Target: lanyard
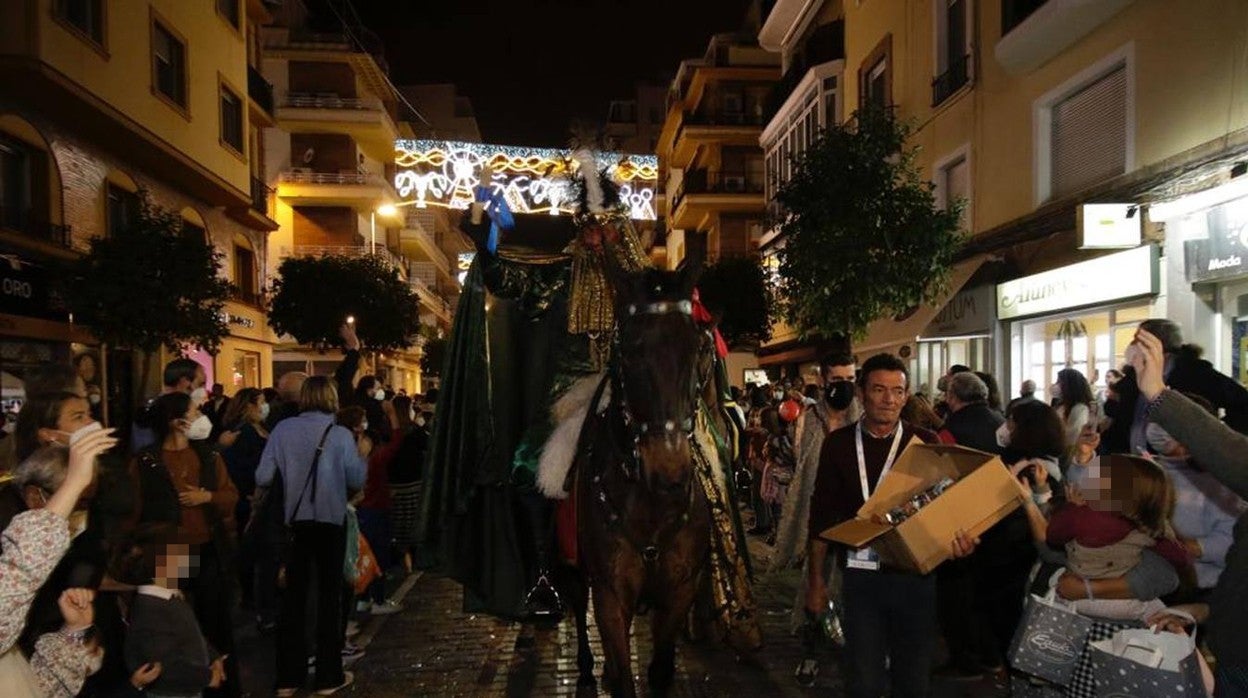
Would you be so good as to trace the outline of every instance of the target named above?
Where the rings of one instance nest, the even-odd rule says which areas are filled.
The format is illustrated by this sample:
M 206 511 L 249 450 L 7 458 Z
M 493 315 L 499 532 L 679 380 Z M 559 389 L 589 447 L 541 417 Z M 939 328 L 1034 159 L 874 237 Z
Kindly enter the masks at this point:
M 864 504 L 870 497 L 870 492 L 866 467 L 863 442 L 863 427 L 860 420 L 856 429 L 856 444 L 858 467 Z M 877 481 L 877 486 L 891 468 L 897 455 L 902 438 L 903 425 L 899 422 L 895 431 L 889 453 Z

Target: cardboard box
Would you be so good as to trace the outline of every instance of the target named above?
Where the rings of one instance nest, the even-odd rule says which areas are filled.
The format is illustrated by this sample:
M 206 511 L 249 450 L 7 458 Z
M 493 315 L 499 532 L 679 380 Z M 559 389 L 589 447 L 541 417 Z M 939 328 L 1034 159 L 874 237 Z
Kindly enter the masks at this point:
M 916 438 L 898 457 L 892 468 L 883 478 L 870 498 L 857 513 L 857 518 L 825 530 L 819 537 L 856 548 L 872 545 L 885 565 L 922 574 L 930 572 L 952 555 L 952 542 L 959 529 L 972 537 L 978 536 L 1020 506 L 1020 493 L 1008 469 L 997 456 L 959 446 L 921 443 Z M 874 514 L 884 514 L 945 477 L 953 477 L 956 483 L 897 527 L 872 520 Z

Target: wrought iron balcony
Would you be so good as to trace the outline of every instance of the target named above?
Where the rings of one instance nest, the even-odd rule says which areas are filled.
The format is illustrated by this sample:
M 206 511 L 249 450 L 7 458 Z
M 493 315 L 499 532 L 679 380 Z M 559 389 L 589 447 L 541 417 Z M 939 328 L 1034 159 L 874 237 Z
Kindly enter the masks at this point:
M 935 78 L 932 83 L 932 106 L 937 106 L 942 103 L 956 92 L 968 82 L 969 76 L 968 66 L 970 55 L 963 55 L 951 63 L 944 73 Z
M 37 216 L 33 210 L 28 208 L 17 208 L 0 206 L 0 228 L 16 231 L 28 237 L 64 247 L 72 247 L 71 227 L 67 225 L 55 224 L 41 217 Z
M 267 81 L 256 67 L 248 65 L 248 94 L 255 103 L 268 114 L 273 114 L 274 104 L 273 85 Z
M 293 92 L 287 94 L 281 103 L 281 107 L 296 108 L 346 109 L 382 111 L 384 106 L 380 100 L 373 98 L 343 97 L 335 93 L 321 93 Z
M 251 205 L 252 209 L 263 215 L 268 215 L 268 198 L 270 190 L 266 183 L 261 179 L 252 177 L 250 181 Z

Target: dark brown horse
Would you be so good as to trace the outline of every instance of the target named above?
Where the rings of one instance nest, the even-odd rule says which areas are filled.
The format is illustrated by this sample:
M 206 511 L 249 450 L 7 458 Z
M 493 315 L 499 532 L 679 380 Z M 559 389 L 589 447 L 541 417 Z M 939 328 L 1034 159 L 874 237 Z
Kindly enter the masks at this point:
M 708 332 L 693 319 L 691 296 L 701 266 L 696 263 L 679 272 L 648 271 L 630 275 L 612 269 L 610 274 L 616 302 L 618 330 L 608 378 L 611 399 L 605 400 L 606 384 L 595 398 L 580 443 L 573 494 L 578 512 L 581 580 L 561 584 L 576 616 L 581 685 L 593 685 L 593 656 L 588 646 L 584 581 L 592 588 L 595 618 L 605 653 L 604 681 L 614 696 L 636 696 L 631 667 L 630 631 L 634 617 L 647 608 L 651 615 L 654 654 L 648 667 L 648 685 L 653 695 L 665 695 L 675 676 L 675 643 L 687 620 L 709 552 L 711 523 L 706 497 L 694 474 L 694 431 L 699 415 L 699 401 L 713 394 L 713 346 Z

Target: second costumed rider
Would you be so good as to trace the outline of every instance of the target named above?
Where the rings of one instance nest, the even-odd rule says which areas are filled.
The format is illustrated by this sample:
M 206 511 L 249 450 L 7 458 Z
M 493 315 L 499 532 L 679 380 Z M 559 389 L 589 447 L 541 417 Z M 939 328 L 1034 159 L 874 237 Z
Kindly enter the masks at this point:
M 579 211 L 575 217 L 535 216 L 520 221 L 520 233 L 506 236 L 532 242 L 563 221 L 571 221 L 571 229 L 554 233 L 560 246 L 553 250 L 499 243 L 514 221 L 500 195 L 479 186 L 474 194 L 480 203 L 465 215 L 460 227 L 475 243 L 478 251 L 464 282 L 441 378 L 440 395 L 431 432 L 417 536 L 423 566 L 436 567 L 464 585 L 464 610 L 524 621 L 560 615 L 561 599 L 545 579 L 555 557 L 554 516 L 556 500 L 565 499 L 564 483 L 575 453 L 586 408 L 607 367 L 615 329 L 613 294 L 603 270 L 603 255 L 613 255 L 620 270 L 637 273 L 650 264 L 624 207 L 620 205 L 615 188 L 586 150 L 575 153 L 581 173 L 594 173 L 582 186 Z M 715 477 L 721 515 L 715 518 L 711 577 L 709 606 L 717 610 L 720 634 L 738 651 L 754 650 L 761 642 L 750 585 L 751 573 L 731 477 Z M 733 455 L 729 446 L 711 449 L 712 465 L 730 476 Z M 702 437 L 709 443 L 732 444 L 733 439 Z M 727 397 L 721 358 L 718 377 Z

